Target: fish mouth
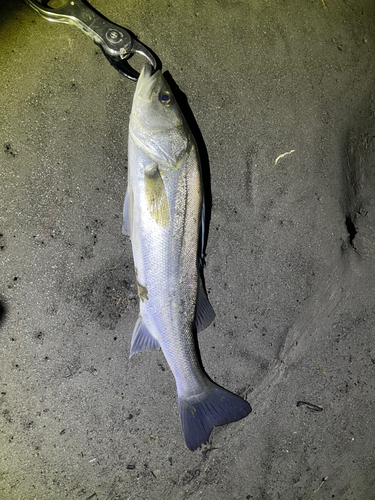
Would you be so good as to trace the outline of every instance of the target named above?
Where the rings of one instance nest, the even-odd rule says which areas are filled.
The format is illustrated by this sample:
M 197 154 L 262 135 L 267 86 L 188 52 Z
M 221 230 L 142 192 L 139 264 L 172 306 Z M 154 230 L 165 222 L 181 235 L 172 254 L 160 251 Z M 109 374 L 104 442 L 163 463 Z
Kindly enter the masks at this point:
M 152 74 L 153 68 L 150 64 L 145 64 L 142 69 L 137 83 L 136 94 L 137 97 L 149 103 L 152 99 L 152 95 L 157 81 L 161 76 L 161 71 L 159 70 Z

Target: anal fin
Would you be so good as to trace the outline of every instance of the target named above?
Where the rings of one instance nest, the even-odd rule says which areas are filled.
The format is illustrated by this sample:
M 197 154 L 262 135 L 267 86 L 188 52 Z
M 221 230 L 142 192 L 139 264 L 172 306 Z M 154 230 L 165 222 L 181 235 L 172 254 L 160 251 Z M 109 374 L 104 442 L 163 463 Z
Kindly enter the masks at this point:
M 130 353 L 130 357 L 139 352 L 156 350 L 160 349 L 160 345 L 158 341 L 152 336 L 147 327 L 144 323 L 142 317 L 140 316 L 137 321 L 134 329 L 132 339 Z

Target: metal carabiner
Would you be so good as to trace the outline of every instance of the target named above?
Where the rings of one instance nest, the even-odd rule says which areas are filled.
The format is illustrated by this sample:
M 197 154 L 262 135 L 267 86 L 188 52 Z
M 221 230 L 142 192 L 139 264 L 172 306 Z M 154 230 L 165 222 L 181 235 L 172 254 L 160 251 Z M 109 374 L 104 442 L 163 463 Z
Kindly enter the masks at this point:
M 108 20 L 93 8 L 89 3 L 84 0 L 72 0 L 60 8 L 52 8 L 48 7 L 49 0 L 26 0 L 24 1 L 44 18 L 50 21 L 74 25 L 98 45 L 100 46 L 104 54 L 112 66 L 124 76 L 133 81 L 138 79 L 139 73 L 133 68 L 129 64 L 127 60 L 136 53 L 145 57 L 151 64 L 155 70 L 159 67 L 159 62 L 151 50 L 136 39 L 128 30 L 115 24 Z

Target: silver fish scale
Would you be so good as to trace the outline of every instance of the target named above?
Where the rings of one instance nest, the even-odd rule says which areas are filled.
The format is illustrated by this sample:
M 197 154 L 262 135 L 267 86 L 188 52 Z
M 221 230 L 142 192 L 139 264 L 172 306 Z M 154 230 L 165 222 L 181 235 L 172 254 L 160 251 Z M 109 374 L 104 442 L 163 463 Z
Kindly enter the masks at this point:
M 134 204 L 140 208 L 134 215 L 132 240 L 135 249 L 134 256 L 138 282 L 147 288 L 148 300 L 140 302 L 140 313 L 149 331 L 158 341 L 175 376 L 178 387 L 183 394 L 196 394 L 203 391 L 205 377 L 201 371 L 196 355 L 192 329 L 194 320 L 198 280 L 197 251 L 202 194 L 199 162 L 194 144 L 179 162 L 178 167 L 168 168 L 162 176 L 169 205 L 171 223 L 169 228 L 160 227 L 150 215 L 145 200 L 144 175 L 142 171 L 145 165 L 150 164 L 150 157 L 130 139 L 129 148 L 129 158 L 135 157 L 138 168 L 136 185 L 137 191 L 133 188 Z

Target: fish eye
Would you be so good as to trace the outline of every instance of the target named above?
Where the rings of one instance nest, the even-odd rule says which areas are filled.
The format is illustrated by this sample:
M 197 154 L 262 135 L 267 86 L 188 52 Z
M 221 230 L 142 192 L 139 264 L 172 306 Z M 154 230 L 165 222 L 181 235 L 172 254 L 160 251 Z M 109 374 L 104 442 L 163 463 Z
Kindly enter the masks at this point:
M 159 96 L 159 99 L 162 104 L 167 106 L 171 103 L 172 99 L 171 93 L 168 91 L 164 91 L 166 92 L 162 92 Z

